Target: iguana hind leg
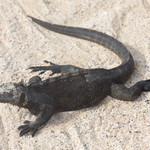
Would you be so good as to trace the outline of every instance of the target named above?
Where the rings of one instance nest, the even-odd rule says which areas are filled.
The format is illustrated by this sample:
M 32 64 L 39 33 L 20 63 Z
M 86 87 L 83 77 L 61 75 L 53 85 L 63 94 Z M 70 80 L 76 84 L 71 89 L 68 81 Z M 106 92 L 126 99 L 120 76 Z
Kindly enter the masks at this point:
M 81 70 L 83 69 L 72 65 L 58 65 L 51 62 L 45 60 L 44 62 L 46 63 L 50 63 L 50 66 L 32 66 L 27 69 L 31 69 L 31 72 L 35 72 L 40 71 L 39 75 L 40 74 L 42 74 L 46 72 L 47 71 L 51 71 L 52 72 L 51 75 L 58 73 L 65 74 L 72 72 L 75 72 L 79 70 Z
M 112 84 L 111 87 L 111 92 L 110 96 L 112 96 L 114 98 L 127 101 L 131 101 L 135 100 L 138 96 L 140 96 L 141 93 L 144 92 L 150 91 L 150 80 L 145 80 L 143 81 L 137 82 L 136 84 L 129 88 L 128 88 L 122 84 Z

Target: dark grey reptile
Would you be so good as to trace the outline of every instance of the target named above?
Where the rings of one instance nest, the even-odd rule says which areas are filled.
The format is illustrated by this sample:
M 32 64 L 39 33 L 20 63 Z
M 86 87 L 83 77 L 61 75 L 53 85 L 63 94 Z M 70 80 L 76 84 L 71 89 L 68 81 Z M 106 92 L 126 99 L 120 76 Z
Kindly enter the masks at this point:
M 70 27 L 52 24 L 39 20 L 35 18 L 31 17 L 32 21 L 49 30 L 74 37 L 83 39 L 91 41 L 101 45 L 109 49 L 113 52 L 119 56 L 122 61 L 121 65 L 112 69 L 103 69 L 99 68 L 93 69 L 85 69 L 70 65 L 58 65 L 50 62 L 50 66 L 34 66 L 29 68 L 33 71 L 40 71 L 42 73 L 48 70 L 52 71 L 52 74 L 60 73 L 61 75 L 57 77 L 52 77 L 42 81 L 39 76 L 32 77 L 27 84 L 23 83 L 5 83 L 0 86 L 0 102 L 7 103 L 21 107 L 27 108 L 31 113 L 38 116 L 34 122 L 26 121 L 18 128 L 20 131 L 20 137 L 30 131 L 33 137 L 37 130 L 46 123 L 47 123 L 54 113 L 77 110 L 93 106 L 97 104 L 108 95 L 114 98 L 127 101 L 132 101 L 136 98 L 143 92 L 150 91 L 150 80 L 140 81 L 135 84 L 129 88 L 123 85 L 129 78 L 132 73 L 134 69 L 134 63 L 133 59 L 131 55 L 123 44 L 117 40 L 112 37 L 100 32 L 88 29 L 74 27 Z

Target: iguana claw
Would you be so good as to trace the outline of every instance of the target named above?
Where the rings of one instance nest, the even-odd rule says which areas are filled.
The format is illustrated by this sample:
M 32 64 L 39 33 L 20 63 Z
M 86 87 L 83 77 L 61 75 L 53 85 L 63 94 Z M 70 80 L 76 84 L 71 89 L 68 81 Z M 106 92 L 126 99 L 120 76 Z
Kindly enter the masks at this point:
M 25 125 L 22 125 L 18 127 L 18 130 L 20 130 L 20 136 L 22 136 L 27 133 L 32 132 L 31 136 L 32 135 L 33 138 L 34 136 L 37 131 L 39 127 L 40 126 L 38 126 L 35 124 L 27 120 L 25 121 L 24 122 Z

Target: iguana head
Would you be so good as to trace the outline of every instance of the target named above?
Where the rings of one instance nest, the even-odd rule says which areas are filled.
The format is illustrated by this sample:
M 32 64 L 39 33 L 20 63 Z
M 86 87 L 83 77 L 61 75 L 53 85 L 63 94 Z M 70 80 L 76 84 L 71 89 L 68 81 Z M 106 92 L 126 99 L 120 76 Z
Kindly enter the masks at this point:
M 0 86 L 0 103 L 10 103 L 14 105 L 18 103 L 19 102 L 22 91 L 21 88 L 14 83 L 8 82 L 10 83 L 5 83 L 1 85 Z

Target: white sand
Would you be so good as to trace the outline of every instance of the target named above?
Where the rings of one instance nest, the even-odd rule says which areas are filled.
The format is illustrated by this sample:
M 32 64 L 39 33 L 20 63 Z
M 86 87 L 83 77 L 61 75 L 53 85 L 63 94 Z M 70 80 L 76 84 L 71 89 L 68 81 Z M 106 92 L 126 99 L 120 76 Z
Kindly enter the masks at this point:
M 31 74 L 27 68 L 32 65 L 36 65 L 43 64 L 43 60 L 50 60 L 55 63 L 60 64 L 70 64 L 86 68 L 93 68 L 98 67 L 111 68 L 118 65 L 120 62 L 119 58 L 106 49 L 98 45 L 86 41 L 68 37 L 48 31 L 34 24 L 26 15 L 30 15 L 53 23 L 90 28 L 104 32 L 118 39 L 125 44 L 135 59 L 136 68 L 134 73 L 126 85 L 129 86 L 140 80 L 150 78 L 150 0 L 100 0 L 90 0 L 86 1 L 74 0 L 58 0 L 54 1 L 50 0 L 1 0 L 0 5 L 0 84 L 10 81 L 18 82 L 22 79 L 27 80 L 35 74 Z M 16 127 L 22 124 L 24 120 L 34 120 L 35 118 L 27 110 L 5 104 L 0 104 L 0 149 L 5 150 L 57 150 L 142 150 L 146 150 L 150 149 L 150 93 L 144 93 L 134 102 L 129 102 L 119 101 L 112 98 L 108 97 L 97 107 L 85 110 L 61 113 L 53 116 L 47 125 L 43 129 L 38 132 L 34 138 L 28 135 L 20 138 Z M 48 77 L 48 72 L 43 77 Z

